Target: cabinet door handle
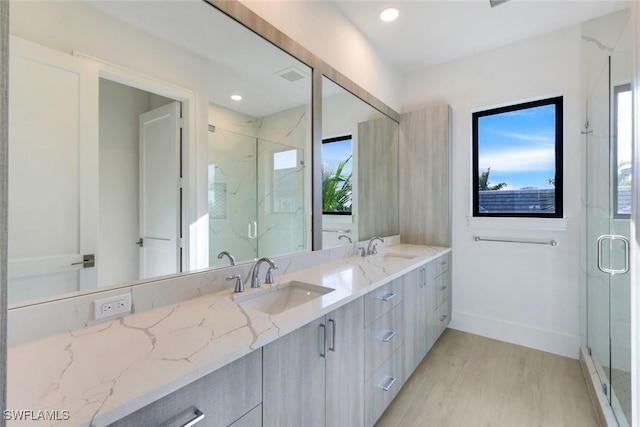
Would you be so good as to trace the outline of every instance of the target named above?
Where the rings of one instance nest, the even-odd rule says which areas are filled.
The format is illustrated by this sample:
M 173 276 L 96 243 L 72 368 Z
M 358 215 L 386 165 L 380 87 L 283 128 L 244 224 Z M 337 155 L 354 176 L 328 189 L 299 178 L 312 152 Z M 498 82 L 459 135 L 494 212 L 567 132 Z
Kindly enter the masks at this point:
M 324 324 L 320 324 L 318 328 L 318 346 L 319 356 L 323 358 L 326 358 L 326 327 Z
M 386 384 L 385 385 L 381 385 L 380 388 L 384 391 L 389 391 L 393 385 L 394 385 L 397 380 L 395 377 L 389 377 Z
M 389 331 L 382 339 L 383 342 L 388 342 L 392 340 L 397 334 L 397 332 L 395 331 Z
M 393 292 L 388 292 L 390 293 L 387 293 L 381 297 L 381 300 L 386 302 L 389 301 L 395 297 L 397 295 Z
M 442 315 L 440 319 L 440 321 L 444 321 L 448 316 L 446 315 Z
M 447 286 L 443 286 L 439 289 L 442 291 L 446 290 L 447 288 Z
M 195 418 L 193 418 L 182 425 L 179 427 L 191 427 L 195 425 L 201 421 L 205 418 L 205 414 L 198 409 L 194 407 L 193 409 L 194 417 Z
M 332 330 L 331 335 L 332 339 L 331 340 L 331 344 L 328 348 L 329 351 L 331 351 L 335 352 L 336 346 L 336 322 L 332 319 L 328 319 L 327 323 L 331 324 Z

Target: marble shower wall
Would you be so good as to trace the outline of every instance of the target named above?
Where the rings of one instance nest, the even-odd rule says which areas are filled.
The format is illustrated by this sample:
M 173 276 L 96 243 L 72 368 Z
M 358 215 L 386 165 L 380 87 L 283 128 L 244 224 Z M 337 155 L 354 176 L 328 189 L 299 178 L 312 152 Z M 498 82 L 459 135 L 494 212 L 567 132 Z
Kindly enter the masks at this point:
M 292 253 L 311 249 L 311 168 L 306 166 L 311 165 L 310 150 L 311 145 L 310 106 L 305 105 L 283 111 L 263 118 L 258 129 L 258 203 L 257 207 L 258 221 L 258 257 Z

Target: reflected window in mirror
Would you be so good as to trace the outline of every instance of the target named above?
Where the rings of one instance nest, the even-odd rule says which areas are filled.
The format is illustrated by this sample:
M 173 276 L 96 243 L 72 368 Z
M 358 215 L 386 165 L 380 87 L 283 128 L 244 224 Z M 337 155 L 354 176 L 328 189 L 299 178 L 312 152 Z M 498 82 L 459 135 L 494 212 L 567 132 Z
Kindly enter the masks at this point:
M 322 247 L 327 248 L 349 244 L 348 240 L 338 238 L 344 234 L 355 242 L 379 235 L 391 235 L 399 233 L 398 178 L 398 123 L 393 120 L 328 78 L 322 77 L 322 138 L 324 142 L 322 152 L 323 159 L 322 164 L 335 173 L 341 161 L 348 160 L 340 174 L 344 180 L 350 175 L 351 197 L 350 212 L 331 212 L 331 209 L 324 209 L 322 220 Z M 343 152 L 336 156 L 332 151 Z M 345 147 L 350 143 L 350 150 Z M 335 182 L 340 185 L 340 178 Z M 331 200 L 325 196 L 324 201 Z M 349 159 L 348 152 L 352 153 Z
M 352 135 L 347 135 L 332 138 L 324 139 L 322 147 L 322 183 L 323 205 L 323 214 L 328 215 L 352 215 L 353 166 L 353 162 Z

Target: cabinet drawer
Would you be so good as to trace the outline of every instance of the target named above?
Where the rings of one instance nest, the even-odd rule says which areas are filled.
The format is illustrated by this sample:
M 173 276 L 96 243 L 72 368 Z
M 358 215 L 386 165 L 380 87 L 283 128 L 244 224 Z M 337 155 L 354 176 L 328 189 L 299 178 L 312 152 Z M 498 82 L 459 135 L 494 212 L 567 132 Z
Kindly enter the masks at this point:
M 432 271 L 435 277 L 439 276 L 448 271 L 450 267 L 450 258 L 451 252 L 443 255 L 435 260 L 435 265 Z
M 156 401 L 111 425 L 121 427 L 129 426 L 134 427 L 156 427 L 162 425 L 182 425 L 197 417 L 196 409 L 204 414 L 202 421 L 193 425 L 199 427 L 218 426 L 223 427 L 229 425 L 260 403 L 262 396 L 261 382 L 262 368 L 262 350 L 252 353 Z
M 392 355 L 365 383 L 365 427 L 373 426 L 385 410 L 402 387 L 404 382 L 403 373 L 403 346 L 401 346 Z
M 440 306 L 446 299 L 450 299 L 451 293 L 451 288 L 450 283 L 447 279 L 447 274 L 442 274 L 444 275 L 439 276 L 435 281 L 436 306 Z
M 440 336 L 450 322 L 451 318 L 451 298 L 447 299 L 439 306 L 437 314 L 437 332 L 436 339 Z
M 403 280 L 397 279 L 371 292 L 365 296 L 365 326 L 370 324 L 396 306 L 404 300 L 404 291 Z
M 260 404 L 252 410 L 244 415 L 238 420 L 233 423 L 230 427 L 262 427 L 262 405 Z
M 365 379 L 369 378 L 403 343 L 404 335 L 404 329 L 403 314 L 404 304 L 400 304 L 377 320 L 365 329 Z

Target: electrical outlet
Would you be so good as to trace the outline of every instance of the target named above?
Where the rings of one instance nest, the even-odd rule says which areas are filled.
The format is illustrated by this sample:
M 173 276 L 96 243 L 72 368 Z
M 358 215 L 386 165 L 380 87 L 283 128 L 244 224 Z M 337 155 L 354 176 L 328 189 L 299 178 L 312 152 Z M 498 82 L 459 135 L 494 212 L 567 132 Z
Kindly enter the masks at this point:
M 94 300 L 94 320 L 98 320 L 115 316 L 121 314 L 128 314 L 131 310 L 131 294 L 129 293 L 97 300 Z

